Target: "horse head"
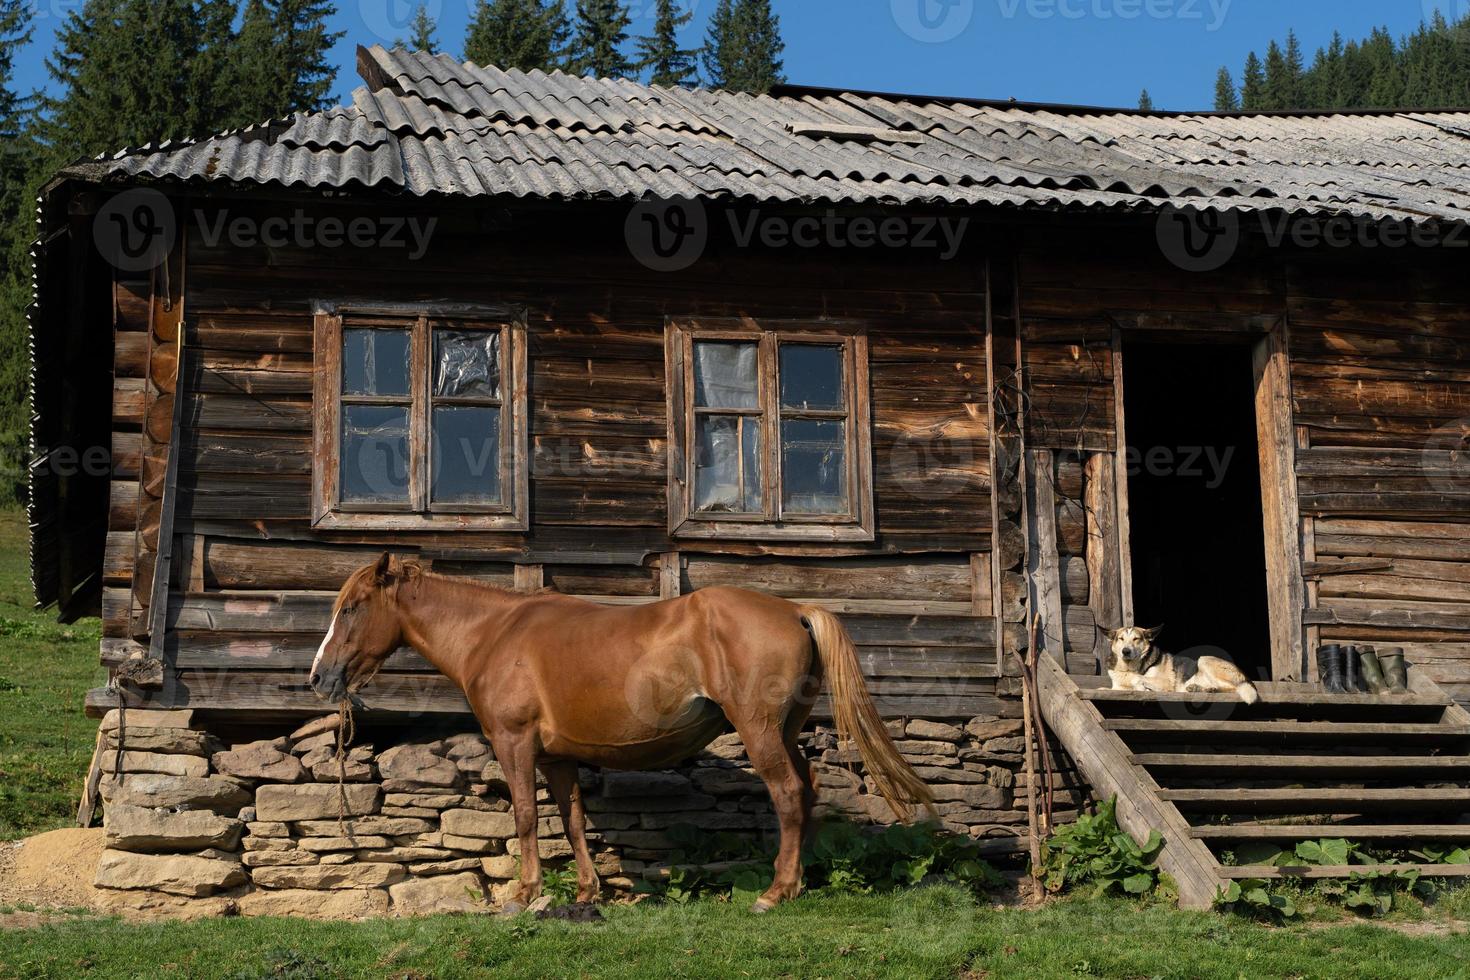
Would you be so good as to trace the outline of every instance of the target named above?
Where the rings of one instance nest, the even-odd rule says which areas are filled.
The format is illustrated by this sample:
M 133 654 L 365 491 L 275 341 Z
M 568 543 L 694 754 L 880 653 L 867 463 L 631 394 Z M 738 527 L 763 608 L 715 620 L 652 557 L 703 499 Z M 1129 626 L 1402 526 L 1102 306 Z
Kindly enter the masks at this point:
M 386 551 L 377 561 L 351 574 L 336 598 L 329 628 L 312 664 L 309 678 L 311 686 L 320 699 L 336 702 L 355 692 L 369 681 L 389 655 L 401 645 L 403 637 L 397 602 L 397 588 L 411 570 Z

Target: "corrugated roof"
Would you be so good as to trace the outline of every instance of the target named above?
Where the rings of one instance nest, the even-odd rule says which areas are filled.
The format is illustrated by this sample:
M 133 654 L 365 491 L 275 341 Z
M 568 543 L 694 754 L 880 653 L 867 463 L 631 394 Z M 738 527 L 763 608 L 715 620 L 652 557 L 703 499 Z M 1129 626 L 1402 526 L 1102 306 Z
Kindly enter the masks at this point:
M 692 196 L 799 203 L 969 204 L 1000 203 L 1020 206 L 1153 209 L 1163 205 L 1343 213 L 1375 218 L 1470 220 L 1470 111 L 1304 114 L 1163 114 L 787 88 L 764 96 L 482 67 L 439 56 L 375 47 L 358 51 L 364 82 L 347 106 L 205 139 L 123 151 L 107 163 L 110 175 L 333 188 L 362 185 L 422 195 L 603 199 Z

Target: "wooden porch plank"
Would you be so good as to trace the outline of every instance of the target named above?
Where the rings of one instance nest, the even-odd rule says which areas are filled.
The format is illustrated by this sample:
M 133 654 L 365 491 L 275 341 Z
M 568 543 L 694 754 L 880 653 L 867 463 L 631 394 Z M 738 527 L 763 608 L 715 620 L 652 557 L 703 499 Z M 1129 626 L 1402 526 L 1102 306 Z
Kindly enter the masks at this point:
M 1262 704 L 1296 705 L 1333 705 L 1392 708 L 1397 707 L 1447 707 L 1453 702 L 1447 695 L 1430 693 L 1387 694 L 1335 693 L 1317 690 L 1306 690 L 1296 686 L 1260 682 L 1257 686 Z M 1152 692 L 1096 688 L 1080 691 L 1079 696 L 1088 701 L 1137 703 L 1160 702 L 1241 704 L 1239 695 L 1190 692 Z
M 1276 879 L 1296 878 L 1317 879 L 1348 878 L 1355 874 L 1365 874 L 1374 872 L 1399 873 L 1414 871 L 1429 877 L 1461 877 L 1470 876 L 1470 865 L 1426 864 L 1376 864 L 1329 866 L 1288 866 L 1284 867 L 1257 865 L 1251 866 L 1221 867 L 1220 876 L 1227 879 L 1246 879 L 1253 878 Z
M 1102 725 L 1106 730 L 1127 734 L 1194 734 L 1202 737 L 1231 736 L 1300 736 L 1412 738 L 1432 737 L 1449 739 L 1470 737 L 1470 725 L 1434 723 L 1356 723 L 1321 721 L 1225 721 L 1162 719 L 1119 718 L 1103 720 Z
M 1180 770 L 1191 773 L 1227 773 L 1239 776 L 1243 771 L 1254 777 L 1271 778 L 1280 773 L 1308 772 L 1342 774 L 1359 774 L 1364 778 L 1375 778 L 1385 774 L 1428 771 L 1470 771 L 1470 756 L 1428 756 L 1276 755 L 1192 753 L 1141 753 L 1130 756 L 1133 763 L 1152 770 Z
M 1369 840 L 1413 840 L 1470 841 L 1470 824 L 1378 825 L 1320 824 L 1273 825 L 1252 824 L 1248 825 L 1212 825 L 1192 828 L 1191 835 L 1197 839 L 1241 841 L 1246 840 L 1313 840 L 1323 838 L 1349 839 L 1354 841 Z
M 1169 789 L 1159 791 L 1160 799 L 1173 803 L 1179 808 L 1199 812 L 1235 812 L 1259 810 L 1269 812 L 1309 812 L 1324 811 L 1356 813 L 1387 808 L 1430 807 L 1470 810 L 1470 788 L 1306 788 L 1286 787 L 1278 788 Z

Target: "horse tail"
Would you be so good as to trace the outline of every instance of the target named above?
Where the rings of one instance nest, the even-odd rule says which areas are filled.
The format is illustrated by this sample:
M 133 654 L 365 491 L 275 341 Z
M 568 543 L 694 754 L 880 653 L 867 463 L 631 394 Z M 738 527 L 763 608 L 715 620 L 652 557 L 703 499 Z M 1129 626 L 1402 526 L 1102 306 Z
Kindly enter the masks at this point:
M 936 818 L 930 789 L 900 754 L 876 709 L 863 677 L 856 650 L 848 633 L 836 616 L 821 607 L 801 606 L 802 621 L 812 635 L 817 655 L 829 680 L 834 719 L 840 738 L 855 743 L 876 790 L 900 820 L 910 819 L 913 805 L 921 805 L 931 818 Z

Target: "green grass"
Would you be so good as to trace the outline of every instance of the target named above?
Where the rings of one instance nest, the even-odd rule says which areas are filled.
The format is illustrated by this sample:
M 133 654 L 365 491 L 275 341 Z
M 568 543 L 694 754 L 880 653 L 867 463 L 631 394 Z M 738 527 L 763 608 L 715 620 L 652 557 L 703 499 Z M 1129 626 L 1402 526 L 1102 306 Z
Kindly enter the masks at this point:
M 874 896 L 809 895 L 764 917 L 722 902 L 608 908 L 606 923 L 588 925 L 463 917 L 328 924 L 291 920 L 220 920 L 135 926 L 66 917 L 39 929 L 0 932 L 0 977 L 470 977 L 828 977 L 994 977 L 1009 976 L 1414 978 L 1470 976 L 1470 940 L 1461 935 L 1410 935 L 1371 924 L 1276 928 L 1211 913 L 1188 913 L 1121 900 L 1064 901 L 1031 911 L 976 906 L 962 890 L 938 887 Z
M 62 627 L 55 622 L 54 611 L 34 611 L 29 577 L 26 522 L 22 511 L 11 508 L 0 510 L 0 839 L 11 839 L 66 825 L 73 817 L 96 737 L 96 724 L 81 713 L 85 690 L 106 683 L 106 674 L 99 664 L 100 624 L 95 618 Z

